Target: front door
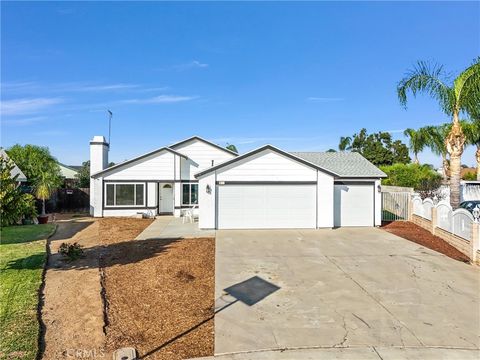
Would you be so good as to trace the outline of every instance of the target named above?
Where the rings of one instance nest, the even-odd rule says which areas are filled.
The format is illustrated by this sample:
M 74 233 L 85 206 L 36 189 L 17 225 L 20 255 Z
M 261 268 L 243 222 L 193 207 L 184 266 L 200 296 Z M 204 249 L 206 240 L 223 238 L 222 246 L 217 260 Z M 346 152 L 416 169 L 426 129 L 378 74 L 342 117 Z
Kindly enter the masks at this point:
M 173 213 L 173 206 L 174 208 L 173 199 L 173 188 L 172 184 L 159 184 L 160 189 L 159 196 L 159 210 L 160 214 L 162 214 L 169 213 L 169 214 Z

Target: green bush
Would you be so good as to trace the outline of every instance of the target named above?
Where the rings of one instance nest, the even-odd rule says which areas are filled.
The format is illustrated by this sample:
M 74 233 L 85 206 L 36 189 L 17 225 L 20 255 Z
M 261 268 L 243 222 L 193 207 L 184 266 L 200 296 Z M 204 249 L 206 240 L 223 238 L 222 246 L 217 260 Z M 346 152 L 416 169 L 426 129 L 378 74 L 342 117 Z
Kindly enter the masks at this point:
M 12 161 L 6 158 L 0 157 L 0 210 L 1 226 L 3 227 L 15 224 L 23 218 L 31 219 L 36 216 L 35 200 L 32 195 L 22 193 L 17 182 L 18 174 L 14 177 L 11 176 L 11 172 L 14 166 Z
M 62 243 L 59 248 L 58 253 L 59 253 L 66 257 L 70 260 L 75 260 L 81 257 L 83 257 L 84 253 L 83 246 L 82 246 L 76 242 L 72 244 L 64 243 Z
M 466 172 L 462 177 L 463 180 L 472 181 L 473 181 L 477 180 L 477 176 L 475 172 Z
M 428 165 L 410 164 L 402 164 L 398 163 L 393 165 L 380 167 L 389 177 L 381 181 L 383 185 L 399 186 L 404 187 L 411 187 L 417 190 L 429 189 L 440 186 L 442 177 Z

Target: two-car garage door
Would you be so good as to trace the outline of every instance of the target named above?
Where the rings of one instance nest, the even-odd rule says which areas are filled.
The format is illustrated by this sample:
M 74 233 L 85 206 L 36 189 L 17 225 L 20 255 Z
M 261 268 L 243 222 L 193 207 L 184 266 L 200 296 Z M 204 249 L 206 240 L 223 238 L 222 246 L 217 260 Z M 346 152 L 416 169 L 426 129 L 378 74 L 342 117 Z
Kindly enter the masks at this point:
M 217 229 L 253 229 L 298 228 L 317 228 L 317 200 L 316 185 L 308 184 L 229 184 L 218 186 L 217 222 Z M 334 201 L 333 208 L 334 226 L 374 226 L 374 183 L 336 182 L 334 186 Z M 319 202 L 323 201 L 321 192 L 318 196 Z
M 316 185 L 306 184 L 230 184 L 218 186 L 217 229 L 263 229 L 286 228 L 316 228 Z

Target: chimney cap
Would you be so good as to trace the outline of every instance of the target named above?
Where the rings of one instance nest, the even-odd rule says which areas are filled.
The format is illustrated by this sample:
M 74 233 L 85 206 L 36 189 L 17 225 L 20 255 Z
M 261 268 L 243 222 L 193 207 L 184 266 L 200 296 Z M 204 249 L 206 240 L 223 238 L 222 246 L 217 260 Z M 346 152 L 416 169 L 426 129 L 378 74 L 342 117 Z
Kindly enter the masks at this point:
M 90 141 L 90 145 L 104 145 L 109 146 L 109 145 L 104 136 L 100 136 L 94 136 L 92 140 Z

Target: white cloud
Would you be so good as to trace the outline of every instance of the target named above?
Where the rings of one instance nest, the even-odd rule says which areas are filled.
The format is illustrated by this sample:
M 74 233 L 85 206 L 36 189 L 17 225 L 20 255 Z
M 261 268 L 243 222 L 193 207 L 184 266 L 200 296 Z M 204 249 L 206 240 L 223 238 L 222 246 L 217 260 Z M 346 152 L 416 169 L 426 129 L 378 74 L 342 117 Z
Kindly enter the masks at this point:
M 207 68 L 209 65 L 207 63 L 203 63 L 197 60 L 193 60 L 193 61 L 187 63 L 175 65 L 172 68 L 178 71 L 182 71 L 191 69 L 200 68 Z
M 121 101 L 122 103 L 135 104 L 153 104 L 170 103 L 174 103 L 190 101 L 198 98 L 198 96 L 188 96 L 168 95 L 161 95 L 153 97 L 144 99 L 129 99 Z
M 2 116 L 9 115 L 18 115 L 34 113 L 38 112 L 46 108 L 63 102 L 63 100 L 59 98 L 25 98 L 21 99 L 6 100 L 2 101 L 0 107 Z
M 344 99 L 345 98 L 327 97 L 308 97 L 306 100 L 310 102 L 316 102 L 321 103 L 332 102 L 343 101 Z
M 38 116 L 36 117 L 20 118 L 6 119 L 2 119 L 1 123 L 4 125 L 20 126 L 33 124 L 34 123 L 40 122 L 46 119 L 46 117 L 44 116 Z
M 54 93 L 77 92 L 101 92 L 124 91 L 136 91 L 140 92 L 153 91 L 163 91 L 167 89 L 166 87 L 146 87 L 138 84 L 122 83 L 109 83 L 81 82 L 71 82 L 47 84 L 43 84 L 31 81 L 25 81 L 23 82 L 19 81 L 17 82 L 13 82 L 1 83 L 1 88 L 4 93 L 14 93 L 18 94 L 35 93 Z

